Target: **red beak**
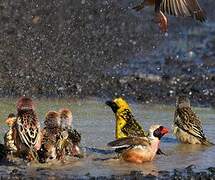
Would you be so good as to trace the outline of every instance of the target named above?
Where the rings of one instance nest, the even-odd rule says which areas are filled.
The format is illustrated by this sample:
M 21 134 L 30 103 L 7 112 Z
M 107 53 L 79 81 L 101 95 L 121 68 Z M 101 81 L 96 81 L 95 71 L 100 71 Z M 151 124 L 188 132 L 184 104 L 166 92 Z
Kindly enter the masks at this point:
M 163 127 L 162 131 L 161 129 L 161 134 L 164 135 L 168 133 L 169 132 L 168 128 Z

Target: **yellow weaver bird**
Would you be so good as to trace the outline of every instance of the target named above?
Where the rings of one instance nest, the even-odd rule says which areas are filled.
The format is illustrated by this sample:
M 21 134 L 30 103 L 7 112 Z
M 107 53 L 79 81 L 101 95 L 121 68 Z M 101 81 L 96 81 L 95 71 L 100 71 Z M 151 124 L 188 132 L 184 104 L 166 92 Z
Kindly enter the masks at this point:
M 116 139 L 118 139 L 130 136 L 143 136 L 143 137 L 148 135 L 148 133 L 144 131 L 143 127 L 140 125 L 134 117 L 132 113 L 131 109 L 128 104 L 124 99 L 120 97 L 121 98 L 117 98 L 111 101 L 107 101 L 106 104 L 106 105 L 110 106 L 113 112 L 115 113 L 116 123 L 115 135 Z

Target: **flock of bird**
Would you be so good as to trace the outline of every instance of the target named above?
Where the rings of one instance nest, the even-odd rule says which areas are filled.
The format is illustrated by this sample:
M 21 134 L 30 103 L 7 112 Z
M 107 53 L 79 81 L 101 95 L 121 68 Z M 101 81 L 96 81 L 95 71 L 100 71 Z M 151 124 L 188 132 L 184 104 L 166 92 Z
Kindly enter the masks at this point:
M 166 127 L 159 125 L 152 125 L 147 133 L 142 127 L 134 117 L 130 108 L 128 104 L 124 99 L 118 98 L 106 102 L 107 105 L 111 107 L 112 111 L 115 113 L 116 121 L 116 127 L 115 134 L 116 140 L 109 143 L 108 142 L 108 146 L 115 147 L 117 152 L 121 154 L 121 158 L 126 161 L 136 163 L 141 163 L 153 160 L 156 154 L 164 154 L 160 149 L 160 139 L 170 131 Z M 179 142 L 187 144 L 199 144 L 207 146 L 214 145 L 206 137 L 203 132 L 201 121 L 197 115 L 193 111 L 190 104 L 190 101 L 186 95 L 180 95 L 176 101 L 176 108 L 174 117 L 173 128 L 173 133 L 176 137 Z
M 1 158 L 5 160 L 11 161 L 15 158 L 21 158 L 28 161 L 36 160 L 42 163 L 47 162 L 55 159 L 59 160 L 63 160 L 67 155 L 72 156 L 81 156 L 79 145 L 81 140 L 81 136 L 79 132 L 72 128 L 72 112 L 68 109 L 61 109 L 58 111 L 50 111 L 46 114 L 44 123 L 45 127 L 41 129 L 39 120 L 37 115 L 35 111 L 35 107 L 34 103 L 31 98 L 25 97 L 21 97 L 18 101 L 16 105 L 17 110 L 17 114 L 15 115 L 11 113 L 6 120 L 6 122 L 9 128 L 4 137 L 4 145 L 1 145 Z
M 66 156 L 79 157 L 83 156 L 79 146 L 81 139 L 80 133 L 72 127 L 72 112 L 68 109 L 61 109 L 58 111 L 50 111 L 46 114 L 44 123 L 45 127 L 41 128 L 35 109 L 34 103 L 31 98 L 25 97 L 21 97 L 18 101 L 16 106 L 17 110 L 17 115 L 9 114 L 6 122 L 9 128 L 4 137 L 4 144 L 0 145 L 1 158 L 9 161 L 17 157 L 30 161 L 35 160 L 42 163 L 55 159 L 63 161 Z M 123 160 L 136 163 L 142 163 L 146 161 L 152 161 L 156 155 L 162 153 L 160 149 L 160 139 L 170 131 L 166 127 L 159 125 L 152 125 L 148 131 L 144 131 L 142 127 L 134 117 L 128 104 L 123 98 L 118 98 L 105 102 L 111 108 L 115 114 L 116 120 L 116 140 L 108 143 L 108 146 L 115 147 L 115 151 L 120 154 L 120 156 Z M 191 108 L 189 99 L 184 96 L 180 96 L 177 100 L 174 121 L 174 128 L 173 133 L 180 142 L 192 144 L 213 145 L 204 135 L 200 119 L 196 115 Z M 168 28 L 168 22 L 167 17 L 163 14 L 167 14 L 177 16 L 189 16 L 203 23 L 206 19 L 206 16 L 199 4 L 197 0 L 145 0 L 139 5 L 132 8 L 139 11 L 148 5 L 154 5 L 155 9 L 155 20 L 159 25 L 162 31 L 166 32 Z
M 66 156 L 75 157 L 83 157 L 80 146 L 81 136 L 79 132 L 72 127 L 72 112 L 68 109 L 61 109 L 58 111 L 50 111 L 46 114 L 44 122 L 45 127 L 41 128 L 35 109 L 34 103 L 31 98 L 25 97 L 21 97 L 17 102 L 16 106 L 17 110 L 17 115 L 10 114 L 6 120 L 6 123 L 9 128 L 4 137 L 4 143 L 0 146 L 2 154 L 1 153 L 1 158 L 8 161 L 13 161 L 14 158 L 20 158 L 29 161 L 36 161 L 43 163 L 53 160 L 65 160 Z M 151 161 L 155 158 L 156 154 L 160 154 L 164 153 L 160 149 L 160 139 L 170 131 L 167 128 L 161 125 L 152 125 L 147 132 L 143 128 L 134 117 L 128 103 L 123 98 L 119 97 L 105 103 L 110 106 L 115 115 L 116 121 L 115 135 L 116 139 L 106 145 L 113 147 L 120 158 L 126 161 L 136 163 L 142 163 L 147 161 Z M 200 144 L 208 146 L 213 145 L 213 143 L 209 142 L 205 135 L 204 135 L 200 119 L 196 115 L 191 108 L 189 99 L 185 96 L 179 96 L 177 99 L 175 112 L 173 133 L 181 143 L 196 144 Z

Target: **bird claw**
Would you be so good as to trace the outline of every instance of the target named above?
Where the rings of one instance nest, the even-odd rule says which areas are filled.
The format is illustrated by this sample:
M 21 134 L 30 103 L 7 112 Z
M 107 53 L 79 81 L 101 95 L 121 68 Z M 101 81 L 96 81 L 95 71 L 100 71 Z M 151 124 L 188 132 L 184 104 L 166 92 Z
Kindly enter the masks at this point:
M 162 32 L 167 32 L 168 28 L 168 21 L 165 15 L 160 11 L 157 13 L 156 14 L 154 20 L 157 24 L 158 23 L 159 26 Z

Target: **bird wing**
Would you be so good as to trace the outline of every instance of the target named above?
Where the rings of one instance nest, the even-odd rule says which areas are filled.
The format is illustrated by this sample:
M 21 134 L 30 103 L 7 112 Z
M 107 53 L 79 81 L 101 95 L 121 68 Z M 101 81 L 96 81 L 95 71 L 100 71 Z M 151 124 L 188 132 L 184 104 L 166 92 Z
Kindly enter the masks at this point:
M 126 138 L 121 138 L 117 140 L 109 142 L 107 145 L 112 147 L 127 146 L 134 145 L 138 145 L 149 146 L 150 144 L 150 142 L 148 138 L 144 137 L 124 137 Z
M 165 13 L 170 15 L 179 16 L 190 16 L 197 20 L 201 21 L 199 22 L 204 22 L 206 19 L 206 15 L 205 13 L 200 6 L 197 0 L 163 0 L 160 6 L 160 10 Z
M 126 121 L 126 123 L 122 128 L 121 130 L 125 135 L 130 136 L 146 136 L 146 131 L 145 133 L 142 127 L 137 121 L 132 114 L 130 110 L 127 109 L 123 111 L 120 116 Z
M 145 1 L 143 2 L 138 5 L 134 7 L 131 8 L 137 11 L 139 11 L 143 9 L 145 5 Z
M 200 119 L 195 114 L 190 107 L 183 107 L 181 108 L 177 108 L 175 114 L 174 120 L 174 124 L 178 126 L 179 128 L 192 135 L 198 138 L 202 139 L 206 139 L 204 134 L 203 131 Z
M 37 144 L 38 142 L 40 131 L 39 124 L 36 116 L 30 114 L 30 115 L 26 113 L 21 116 L 18 116 L 17 119 L 17 128 L 19 136 L 22 142 L 30 148 Z

